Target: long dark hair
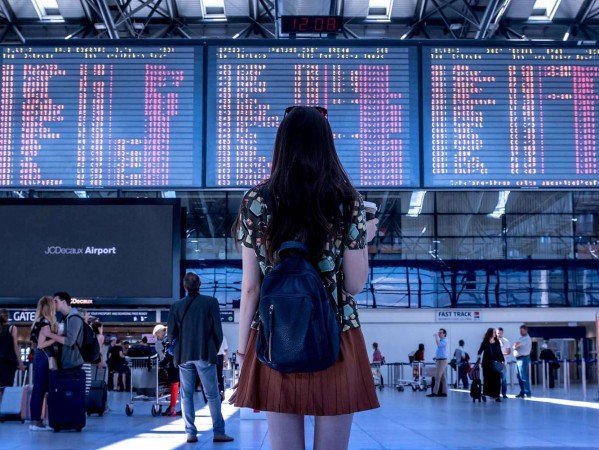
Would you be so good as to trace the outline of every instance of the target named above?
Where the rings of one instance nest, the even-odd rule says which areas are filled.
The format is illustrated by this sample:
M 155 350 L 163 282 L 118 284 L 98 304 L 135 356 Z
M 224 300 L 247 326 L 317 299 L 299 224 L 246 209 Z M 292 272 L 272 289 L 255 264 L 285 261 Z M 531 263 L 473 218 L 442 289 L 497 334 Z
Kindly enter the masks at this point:
M 494 328 L 488 328 L 484 336 L 484 340 L 485 340 L 489 341 L 493 336 L 494 330 L 495 332 Z
M 263 240 L 266 244 L 266 256 L 271 262 L 275 261 L 274 254 L 285 240 L 300 240 L 307 245 L 314 263 L 318 261 L 322 254 L 325 245 L 348 230 L 352 218 L 353 204 L 359 197 L 337 156 L 332 132 L 327 119 L 315 108 L 297 106 L 286 115 L 278 129 L 275 141 L 271 173 L 268 185 L 270 200 L 267 204 L 271 210 L 271 218 L 264 233 Z

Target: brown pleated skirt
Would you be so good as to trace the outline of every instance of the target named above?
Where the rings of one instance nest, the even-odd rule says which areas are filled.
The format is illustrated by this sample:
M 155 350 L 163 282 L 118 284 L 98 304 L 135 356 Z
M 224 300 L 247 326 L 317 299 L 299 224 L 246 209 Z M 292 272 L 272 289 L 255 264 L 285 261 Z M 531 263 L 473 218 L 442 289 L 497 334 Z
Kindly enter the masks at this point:
M 378 408 L 379 406 L 362 331 L 358 328 L 343 332 L 341 336 L 341 356 L 335 364 L 327 369 L 319 372 L 286 374 L 274 370 L 263 364 L 257 359 L 255 350 L 257 335 L 257 330 L 251 330 L 245 358 L 235 398 L 235 406 L 251 408 L 263 411 L 320 416 L 329 416 L 346 414 Z

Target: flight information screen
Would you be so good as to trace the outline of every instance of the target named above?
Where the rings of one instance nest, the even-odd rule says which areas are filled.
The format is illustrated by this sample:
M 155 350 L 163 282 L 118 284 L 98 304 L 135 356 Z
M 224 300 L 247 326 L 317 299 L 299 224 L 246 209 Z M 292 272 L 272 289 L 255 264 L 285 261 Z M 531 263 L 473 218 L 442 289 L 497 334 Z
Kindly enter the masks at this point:
M 33 188 L 171 187 L 201 186 L 201 125 L 202 47 L 168 46 L 125 46 L 100 44 L 92 46 L 2 47 L 0 98 L 0 187 Z
M 431 188 L 511 188 L 516 187 L 560 188 L 599 187 L 597 135 L 597 108 L 599 97 L 599 48 L 485 47 L 423 47 L 423 113 L 424 185 Z
M 270 46 L 208 46 L 207 89 L 206 185 L 212 187 L 248 187 L 268 178 L 275 135 L 287 106 L 296 105 L 322 106 L 326 108 L 340 159 L 355 185 L 363 187 L 415 187 L 419 185 L 418 82 L 417 48 L 374 46 Z

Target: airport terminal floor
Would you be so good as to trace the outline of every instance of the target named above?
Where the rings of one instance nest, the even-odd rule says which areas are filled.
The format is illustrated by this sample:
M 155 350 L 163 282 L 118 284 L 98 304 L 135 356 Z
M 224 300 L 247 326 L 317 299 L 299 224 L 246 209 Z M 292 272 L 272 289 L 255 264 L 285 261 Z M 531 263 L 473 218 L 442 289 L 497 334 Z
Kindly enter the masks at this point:
M 379 409 L 355 415 L 350 442 L 351 450 L 382 449 L 544 449 L 560 448 L 599 449 L 599 407 L 597 385 L 591 385 L 589 391 L 589 401 L 580 401 L 583 393 L 575 388 L 567 393 L 560 389 L 533 392 L 533 398 L 522 400 L 514 398 L 513 392 L 502 402 L 472 403 L 469 394 L 462 390 L 450 390 L 448 398 L 427 398 L 424 392 L 398 391 L 389 387 L 378 393 L 381 405 Z M 186 444 L 182 418 L 151 417 L 151 402 L 134 403 L 134 415 L 127 417 L 124 409 L 130 398 L 129 393 L 109 392 L 109 412 L 102 417 L 92 416 L 83 432 L 30 432 L 27 425 L 16 422 L 0 423 L 0 449 L 98 449 L 107 450 L 126 449 L 161 450 L 197 448 L 208 449 L 270 449 L 266 421 L 241 419 L 239 409 L 228 405 L 223 405 L 227 433 L 236 439 L 231 443 L 213 443 L 208 409 L 200 398 L 196 399 L 196 422 L 199 432 L 199 443 Z M 307 448 L 311 448 L 313 418 L 306 418 Z

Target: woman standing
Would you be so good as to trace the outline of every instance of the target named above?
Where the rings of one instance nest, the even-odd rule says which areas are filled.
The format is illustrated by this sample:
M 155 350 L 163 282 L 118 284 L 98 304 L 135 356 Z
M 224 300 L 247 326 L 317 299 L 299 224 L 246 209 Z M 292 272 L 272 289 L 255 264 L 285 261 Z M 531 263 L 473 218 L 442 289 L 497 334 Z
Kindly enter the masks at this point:
M 362 199 L 351 183 L 337 156 L 325 108 L 295 106 L 287 108 L 276 137 L 270 178 L 249 190 L 242 201 L 239 218 L 234 229 L 242 246 L 242 262 L 243 268 L 239 335 L 237 361 L 242 369 L 238 388 L 233 400 L 236 406 L 253 408 L 266 411 L 272 449 L 305 449 L 304 415 L 315 415 L 314 450 L 347 449 L 354 412 L 378 408 L 378 404 L 367 352 L 353 295 L 362 291 L 368 272 L 367 243 L 375 236 L 378 219 L 366 220 Z M 282 243 L 291 240 L 302 241 L 309 251 L 312 264 L 318 269 L 325 287 L 337 305 L 337 276 L 343 274 L 342 304 L 343 332 L 341 338 L 341 357 L 330 367 L 322 371 L 306 373 L 281 373 L 257 361 L 256 343 L 259 318 L 257 313 L 262 276 L 270 271 L 277 261 L 276 252 Z
M 9 324 L 9 315 L 7 309 L 0 309 L 0 387 L 13 386 L 16 370 L 24 370 L 25 367 L 21 359 L 17 338 L 17 330 L 16 326 Z
M 501 372 L 496 369 L 501 366 L 503 371 L 505 368 L 505 360 L 494 328 L 488 328 L 478 351 L 478 356 L 477 363 L 480 363 L 482 353 L 482 365 L 484 382 L 483 389 L 483 400 L 486 400 L 486 396 L 495 398 L 496 402 L 501 402 L 500 394 L 501 380 Z
M 58 324 L 56 320 L 56 313 L 54 300 L 52 296 L 44 296 L 38 302 L 36 313 L 36 317 L 31 329 L 31 338 L 32 345 L 36 347 L 34 358 L 34 372 L 33 387 L 30 402 L 31 420 L 31 424 L 29 428 L 32 431 L 52 431 L 51 428 L 43 426 L 41 418 L 44 396 L 48 392 L 49 384 L 49 373 L 51 369 L 56 370 L 56 356 L 54 348 L 55 341 L 47 336 L 48 330 L 56 334 L 58 330 Z M 50 360 L 53 359 L 54 367 L 51 367 Z

